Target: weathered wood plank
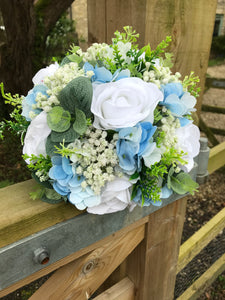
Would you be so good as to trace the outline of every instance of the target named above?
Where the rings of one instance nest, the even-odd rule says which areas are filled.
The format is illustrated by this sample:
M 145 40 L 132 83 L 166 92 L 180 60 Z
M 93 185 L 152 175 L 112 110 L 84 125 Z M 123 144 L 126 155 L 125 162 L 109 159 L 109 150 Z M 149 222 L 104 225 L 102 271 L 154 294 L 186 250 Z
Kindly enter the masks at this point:
M 32 200 L 29 195 L 30 191 L 31 193 L 37 184 L 34 180 L 30 180 L 10 186 L 0 189 L 0 247 L 5 246 L 48 227 L 76 216 L 82 213 L 82 211 L 78 211 L 73 205 L 64 203 L 64 202 L 57 204 L 49 204 L 39 200 Z
M 158 43 L 168 35 L 172 36 L 172 41 L 171 50 L 174 54 L 174 66 L 173 70 L 180 72 L 183 76 L 188 75 L 193 70 L 200 78 L 201 93 L 196 106 L 197 108 L 198 115 L 200 115 L 202 98 L 205 84 L 205 75 L 207 70 L 213 30 L 217 3 L 217 0 L 191 0 L 187 1 L 183 0 L 173 0 L 169 1 L 161 0 L 153 0 L 147 1 L 146 12 L 145 37 L 145 43 L 150 42 L 153 50 Z
M 203 104 L 202 107 L 202 111 L 208 112 L 217 113 L 225 114 L 225 107 L 212 106 L 210 105 Z
M 184 243 L 182 245 L 180 248 L 178 263 L 177 268 L 177 273 L 179 273 L 197 254 L 214 238 L 221 232 L 225 226 L 225 209 L 224 207 L 221 211 L 208 222 L 194 234 Z
M 213 146 L 215 146 L 219 144 L 219 142 L 215 136 L 214 135 L 212 131 L 206 124 L 200 116 L 199 121 L 199 126 L 200 130 L 204 132 L 209 140 Z
M 62 300 L 71 299 L 82 300 L 90 297 L 94 292 L 115 269 L 143 239 L 145 226 L 143 225 L 122 236 L 107 243 L 81 258 L 63 267 L 54 273 L 39 289 L 30 299 L 31 300 L 47 299 Z
M 112 240 L 117 239 L 123 235 L 148 222 L 148 217 L 144 217 L 136 222 L 134 222 L 128 226 L 112 234 L 101 240 L 94 243 L 93 243 L 87 247 L 81 249 L 49 265 L 47 265 L 43 268 L 36 272 L 28 276 L 21 280 L 19 280 L 15 283 L 10 285 L 9 287 L 5 288 L 0 291 L 0 297 L 2 297 L 6 295 L 23 286 L 28 284 L 33 281 L 50 273 L 71 262 L 86 254 L 95 249 L 103 246 L 108 243 L 114 241 Z
M 193 300 L 198 299 L 198 298 L 204 291 L 207 287 L 211 285 L 216 278 L 225 270 L 225 254 L 223 254 L 210 268 L 183 293 L 177 300 L 188 300 L 186 299 Z
M 213 133 L 214 134 L 225 136 L 225 129 L 217 128 L 213 127 L 209 127 L 210 129 Z
M 106 32 L 105 19 L 106 1 L 104 0 L 92 1 L 94 0 L 87 0 L 87 7 L 88 27 L 88 42 L 89 46 L 93 43 L 101 43 L 106 41 Z
M 218 88 L 225 89 L 225 79 L 221 79 L 208 77 L 206 79 L 206 83 L 205 83 L 208 88 Z
M 225 165 L 225 142 L 222 143 L 214 147 L 210 150 L 209 158 L 208 169 L 209 174 L 210 174 L 217 170 Z
M 173 299 L 173 293 L 175 284 L 176 272 L 176 267 L 184 220 L 186 207 L 186 198 L 183 198 L 165 207 L 153 214 L 149 216 L 149 220 L 146 231 L 145 239 L 130 255 L 127 260 L 127 276 L 134 282 L 136 289 L 136 300 L 159 300 L 157 299 L 169 300 Z
M 205 84 L 205 76 L 208 65 L 208 61 L 211 44 L 217 1 L 215 0 L 191 0 L 187 1 L 183 0 L 153 0 L 149 1 L 145 0 L 128 0 L 124 1 L 116 0 L 88 0 L 88 19 L 89 43 L 96 42 L 111 42 L 114 31 L 119 30 L 121 31 L 123 26 L 130 25 L 141 35 L 137 43 L 142 47 L 146 44 L 150 43 L 153 50 L 167 35 L 172 36 L 173 41 L 170 49 L 174 54 L 174 72 L 178 71 L 184 76 L 193 71 L 200 77 L 201 96 L 198 101 L 197 106 L 198 113 L 200 113 L 201 101 Z M 102 20 L 98 22 L 95 20 Z
M 134 300 L 134 293 L 135 289 L 134 285 L 131 280 L 127 277 L 125 277 L 125 278 L 98 296 L 93 299 L 94 300 Z

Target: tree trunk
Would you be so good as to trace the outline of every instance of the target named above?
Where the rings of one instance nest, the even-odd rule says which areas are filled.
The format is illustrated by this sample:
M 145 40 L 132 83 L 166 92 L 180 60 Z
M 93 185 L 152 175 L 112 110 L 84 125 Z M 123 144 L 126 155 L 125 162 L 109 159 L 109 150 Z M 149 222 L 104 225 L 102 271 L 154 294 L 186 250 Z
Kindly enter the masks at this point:
M 32 77 L 32 54 L 35 35 L 35 29 L 36 23 L 33 2 L 25 0 L 9 0 L 0 0 L 0 7 L 4 22 L 6 34 L 6 44 L 3 46 L 1 55 L 0 80 L 4 82 L 7 91 L 22 94 L 26 93 L 32 85 L 31 79 Z
M 24 95 L 26 95 L 29 89 L 33 86 L 32 81 L 33 76 L 42 66 L 40 65 L 41 59 L 37 54 L 42 55 L 45 51 L 45 41 L 50 31 L 62 14 L 71 4 L 74 0 L 0 0 L 0 7 L 4 22 L 6 33 L 6 45 L 2 47 L 1 54 L 0 77 L 0 81 L 4 82 L 6 91 L 10 91 L 12 94 L 17 93 Z

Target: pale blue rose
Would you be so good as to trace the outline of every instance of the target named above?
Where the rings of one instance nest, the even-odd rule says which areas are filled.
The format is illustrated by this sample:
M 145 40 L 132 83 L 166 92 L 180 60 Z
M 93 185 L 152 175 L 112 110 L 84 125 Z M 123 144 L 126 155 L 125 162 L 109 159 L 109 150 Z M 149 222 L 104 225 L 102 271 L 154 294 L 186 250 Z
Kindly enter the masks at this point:
M 36 101 L 37 93 L 40 93 L 48 97 L 47 90 L 48 88 L 44 85 L 41 84 L 39 85 L 34 86 L 34 88 L 28 92 L 27 96 L 23 99 L 22 104 L 22 116 L 24 116 L 25 117 L 27 121 L 31 121 L 30 115 L 30 112 L 32 112 L 37 115 L 43 110 L 35 108 L 34 110 L 33 105 L 36 105 Z

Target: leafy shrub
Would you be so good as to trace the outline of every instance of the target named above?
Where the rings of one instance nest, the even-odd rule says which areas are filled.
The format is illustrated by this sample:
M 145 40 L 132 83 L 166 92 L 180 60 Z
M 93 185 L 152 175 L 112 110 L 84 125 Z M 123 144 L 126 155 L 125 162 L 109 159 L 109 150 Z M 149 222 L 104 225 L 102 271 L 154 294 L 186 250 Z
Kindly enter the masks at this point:
M 211 48 L 211 56 L 212 58 L 219 57 L 224 57 L 225 59 L 225 35 L 221 35 L 223 36 L 219 36 L 213 37 Z

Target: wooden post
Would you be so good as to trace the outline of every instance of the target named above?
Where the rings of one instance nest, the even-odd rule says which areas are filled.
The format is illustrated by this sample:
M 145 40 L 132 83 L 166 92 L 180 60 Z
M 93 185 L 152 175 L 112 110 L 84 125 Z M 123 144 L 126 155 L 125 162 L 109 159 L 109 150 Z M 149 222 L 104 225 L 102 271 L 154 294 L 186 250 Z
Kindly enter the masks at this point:
M 183 198 L 157 211 L 153 214 L 149 216 L 149 221 L 146 225 L 146 232 L 145 239 L 130 255 L 127 260 L 127 274 L 136 287 L 136 291 L 135 300 L 156 300 L 160 299 L 165 300 L 172 300 L 174 295 L 174 290 L 176 275 L 176 269 L 179 252 L 180 243 L 182 234 L 184 220 L 186 207 L 186 198 Z
M 200 77 L 200 86 L 202 91 L 197 106 L 198 112 L 200 112 L 202 94 L 204 90 L 205 80 L 214 24 L 217 1 L 215 0 L 154 0 L 129 0 L 125 1 L 115 0 L 88 0 L 88 30 L 89 44 L 96 42 L 110 42 L 114 32 L 117 30 L 121 31 L 124 26 L 129 25 L 133 26 L 140 35 L 139 42 L 140 46 L 150 43 L 153 48 L 168 35 L 172 36 L 173 40 L 171 46 L 170 51 L 174 53 L 174 72 L 178 71 L 183 75 L 189 75 L 192 70 Z

